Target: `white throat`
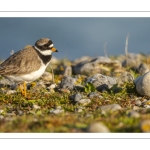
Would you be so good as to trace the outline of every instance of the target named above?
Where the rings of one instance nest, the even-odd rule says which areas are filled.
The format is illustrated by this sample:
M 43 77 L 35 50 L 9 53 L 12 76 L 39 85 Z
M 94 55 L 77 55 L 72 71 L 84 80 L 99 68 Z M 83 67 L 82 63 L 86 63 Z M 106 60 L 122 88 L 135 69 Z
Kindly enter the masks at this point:
M 46 50 L 42 51 L 38 48 L 35 46 L 33 47 L 37 50 L 43 55 L 47 56 L 52 54 L 52 51 L 50 50 Z

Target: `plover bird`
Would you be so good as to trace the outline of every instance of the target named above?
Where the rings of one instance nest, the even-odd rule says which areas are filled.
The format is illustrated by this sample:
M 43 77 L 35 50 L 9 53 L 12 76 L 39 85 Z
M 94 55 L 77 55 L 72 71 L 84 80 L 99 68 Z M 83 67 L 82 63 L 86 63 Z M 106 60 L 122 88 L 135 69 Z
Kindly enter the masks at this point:
M 58 52 L 56 48 L 54 47 L 53 43 L 50 39 L 46 38 L 42 38 L 38 40 L 37 40 L 34 46 L 31 46 L 23 49 L 17 52 L 12 55 L 1 64 L 0 65 L 0 75 L 3 76 L 13 82 L 20 84 L 24 83 L 24 90 L 22 90 L 22 95 L 23 93 L 26 97 L 26 83 L 29 83 L 36 80 L 37 79 L 45 72 L 46 68 L 49 64 L 52 57 L 52 52 Z

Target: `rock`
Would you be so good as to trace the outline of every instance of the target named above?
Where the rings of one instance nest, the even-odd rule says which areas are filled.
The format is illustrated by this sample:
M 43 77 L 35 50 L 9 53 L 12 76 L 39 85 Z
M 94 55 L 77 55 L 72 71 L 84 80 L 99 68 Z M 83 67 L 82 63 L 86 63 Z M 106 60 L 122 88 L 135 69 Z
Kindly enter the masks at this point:
M 132 68 L 136 70 L 141 63 L 142 58 L 140 54 L 128 53 L 127 59 L 126 57 L 125 59 L 122 63 L 123 68 L 124 67 L 128 67 Z
M 143 132 L 150 132 L 150 120 L 144 120 L 142 121 L 141 121 L 140 125 L 139 123 L 140 128 L 142 131 Z
M 8 95 L 16 93 L 16 90 L 7 90 L 6 93 Z
M 91 100 L 89 99 L 82 99 L 76 102 L 79 104 L 83 104 L 81 105 L 85 106 L 91 102 Z
M 116 79 L 112 77 L 106 76 L 101 74 L 97 74 L 93 76 L 87 79 L 89 80 L 85 81 L 88 82 L 92 83 L 97 90 L 101 92 L 102 91 L 110 89 L 112 86 L 116 84 Z
M 30 88 L 31 92 L 37 92 L 44 88 L 46 88 L 46 86 L 43 81 L 40 81 L 34 84 L 36 85 L 33 86 L 29 85 L 31 86 L 27 88 Z
M 86 108 L 82 106 L 80 106 L 76 108 L 75 111 L 76 112 L 82 112 L 84 108 L 85 109 Z
M 131 110 L 126 114 L 130 117 L 139 118 L 140 116 L 140 115 L 137 111 L 133 110 Z
M 68 76 L 66 76 L 61 80 L 60 87 L 61 88 L 66 89 L 73 90 L 75 85 L 76 79 L 72 77 Z
M 141 108 L 137 106 L 133 106 L 133 108 L 131 109 L 135 110 L 135 111 L 140 109 Z
M 137 69 L 140 74 L 142 75 L 149 71 L 149 66 L 147 64 L 141 63 Z
M 64 110 L 60 107 L 62 106 L 58 106 L 54 109 L 50 110 L 50 113 L 55 114 L 59 114 L 64 112 Z
M 142 104 L 143 103 L 139 100 L 135 100 L 135 105 L 137 106 L 141 106 Z
M 94 122 L 96 123 L 91 123 L 88 128 L 87 131 L 93 133 L 109 133 L 110 131 L 108 127 L 101 122 Z
M 22 110 L 17 110 L 17 115 L 22 116 L 24 114 Z
M 1 79 L 0 82 L 0 87 L 4 85 L 10 85 L 11 86 L 15 84 L 16 83 L 9 81 L 11 80 L 5 79 Z
M 52 81 L 53 78 L 51 73 L 46 71 L 45 71 L 41 77 L 42 80 L 47 81 Z
M 62 88 L 58 90 L 59 91 L 57 92 L 66 93 L 70 94 L 70 90 Z
M 97 108 L 101 110 L 101 113 L 113 112 L 119 110 L 123 108 L 118 104 L 109 104 L 111 105 L 106 105 L 100 106 Z
M 82 95 L 79 93 L 78 93 L 74 95 L 74 101 L 77 102 L 82 99 Z
M 117 83 L 120 85 L 125 83 L 126 82 L 133 82 L 134 80 L 134 76 L 129 72 L 125 72 L 127 71 L 123 72 L 119 75 L 121 76 L 116 77 Z
M 81 58 L 77 59 L 74 60 L 74 63 L 77 64 L 85 61 L 89 61 L 93 59 L 92 58 L 88 56 L 82 56 Z
M 54 89 L 58 86 L 54 83 L 52 84 L 51 84 L 46 88 L 51 92 L 49 93 L 54 93 L 55 92 Z
M 79 63 L 74 66 L 73 65 L 73 70 L 74 74 L 80 74 L 90 76 L 98 73 L 102 73 L 104 74 L 112 71 L 111 70 L 111 69 L 117 66 L 118 67 L 119 67 L 122 65 L 118 62 L 120 61 L 112 61 L 110 58 L 106 57 L 99 56 L 97 57 L 92 59 L 88 59 L 84 61 L 79 62 Z
M 97 97 L 102 98 L 104 98 L 97 93 L 98 92 L 92 92 L 90 93 L 89 93 L 88 97 L 91 98 Z
M 41 107 L 35 104 L 33 104 L 33 109 L 38 110 L 36 109 L 41 109 Z
M 70 66 L 65 66 L 63 71 L 62 74 L 64 76 L 71 76 L 72 74 L 72 67 Z
M 134 81 L 136 88 L 137 92 L 141 95 L 146 96 L 150 96 L 150 71 L 144 74 L 144 75 L 139 77 L 134 80 Z

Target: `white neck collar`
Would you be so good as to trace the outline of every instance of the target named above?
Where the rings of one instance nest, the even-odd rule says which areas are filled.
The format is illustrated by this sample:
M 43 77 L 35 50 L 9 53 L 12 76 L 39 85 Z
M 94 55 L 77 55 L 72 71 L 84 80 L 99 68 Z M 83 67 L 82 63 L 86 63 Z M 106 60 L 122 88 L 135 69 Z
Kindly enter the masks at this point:
M 33 47 L 42 54 L 42 55 L 47 56 L 52 54 L 52 51 L 50 50 L 46 50 L 42 51 L 38 48 L 35 46 Z

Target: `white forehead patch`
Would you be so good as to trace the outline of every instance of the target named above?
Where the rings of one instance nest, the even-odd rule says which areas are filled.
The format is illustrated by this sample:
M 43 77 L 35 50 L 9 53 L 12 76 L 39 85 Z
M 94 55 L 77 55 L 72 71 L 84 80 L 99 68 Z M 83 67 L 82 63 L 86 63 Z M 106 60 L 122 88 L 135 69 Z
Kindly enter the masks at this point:
M 42 51 L 38 48 L 35 46 L 33 47 L 37 50 L 43 55 L 48 56 L 46 55 L 51 55 L 52 53 L 52 51 L 50 50 L 46 50 Z
M 54 45 L 52 44 L 48 47 L 52 48 Z

